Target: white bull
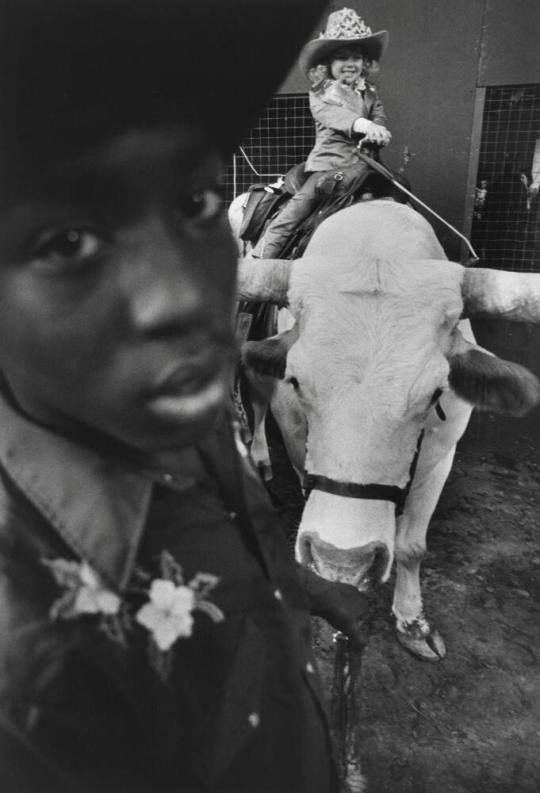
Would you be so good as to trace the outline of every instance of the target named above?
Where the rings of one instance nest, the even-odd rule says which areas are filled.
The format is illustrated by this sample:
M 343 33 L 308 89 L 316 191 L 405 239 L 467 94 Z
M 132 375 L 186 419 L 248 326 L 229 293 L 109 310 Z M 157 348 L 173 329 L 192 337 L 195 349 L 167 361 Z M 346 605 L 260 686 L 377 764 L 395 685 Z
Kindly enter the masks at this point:
M 429 224 L 412 208 L 384 200 L 355 205 L 326 220 L 317 230 L 302 259 L 293 261 L 244 259 L 240 264 L 239 293 L 243 299 L 273 301 L 290 309 L 296 324 L 286 332 L 260 342 L 248 342 L 243 355 L 247 365 L 263 375 L 276 377 L 271 405 L 296 467 L 309 473 L 309 493 L 299 529 L 296 547 L 297 558 L 329 579 L 346 581 L 362 588 L 375 579 L 386 582 L 395 559 L 396 577 L 393 607 L 399 641 L 423 659 L 436 660 L 445 654 L 444 641 L 424 616 L 419 576 L 429 521 L 451 467 L 456 444 L 466 427 L 472 406 L 519 416 L 534 405 L 540 396 L 540 383 L 526 368 L 493 357 L 467 340 L 470 330 L 460 319 L 474 315 L 503 316 L 508 319 L 540 321 L 540 277 L 482 269 L 470 270 L 447 260 Z M 396 507 L 410 484 L 402 514 L 396 517 Z

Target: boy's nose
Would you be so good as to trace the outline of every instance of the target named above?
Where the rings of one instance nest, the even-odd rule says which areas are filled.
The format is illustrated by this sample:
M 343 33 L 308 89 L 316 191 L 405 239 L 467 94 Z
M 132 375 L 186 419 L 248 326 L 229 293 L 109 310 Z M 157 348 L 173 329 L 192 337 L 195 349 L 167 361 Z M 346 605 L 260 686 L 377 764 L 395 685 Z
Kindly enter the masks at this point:
M 164 277 L 162 273 L 156 275 L 137 291 L 131 303 L 131 316 L 133 324 L 138 330 L 146 335 L 159 335 L 177 330 L 190 324 L 200 312 L 202 304 L 202 295 L 195 285 L 183 279 L 181 285 L 177 277 Z
M 131 272 L 130 283 L 128 287 L 130 321 L 138 331 L 147 335 L 160 334 L 190 325 L 203 311 L 205 304 L 204 275 L 197 272 L 196 253 L 190 245 L 186 251 L 183 245 L 165 233 L 155 236 L 138 252 L 137 260 L 127 267 Z

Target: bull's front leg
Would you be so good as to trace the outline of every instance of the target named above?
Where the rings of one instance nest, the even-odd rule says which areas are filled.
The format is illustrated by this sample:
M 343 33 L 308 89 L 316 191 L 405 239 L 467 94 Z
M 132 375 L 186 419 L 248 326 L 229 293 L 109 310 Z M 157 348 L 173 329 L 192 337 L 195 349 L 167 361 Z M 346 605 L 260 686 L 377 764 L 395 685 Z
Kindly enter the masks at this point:
M 408 497 L 404 513 L 397 521 L 396 552 L 396 580 L 393 604 L 393 610 L 396 620 L 397 637 L 401 644 L 416 656 L 424 660 L 437 661 L 446 655 L 444 642 L 437 630 L 433 628 L 424 615 L 420 579 L 420 570 L 426 547 L 426 537 L 428 525 L 451 467 L 455 451 L 455 447 L 432 467 L 425 469 L 423 473 L 418 471 Z

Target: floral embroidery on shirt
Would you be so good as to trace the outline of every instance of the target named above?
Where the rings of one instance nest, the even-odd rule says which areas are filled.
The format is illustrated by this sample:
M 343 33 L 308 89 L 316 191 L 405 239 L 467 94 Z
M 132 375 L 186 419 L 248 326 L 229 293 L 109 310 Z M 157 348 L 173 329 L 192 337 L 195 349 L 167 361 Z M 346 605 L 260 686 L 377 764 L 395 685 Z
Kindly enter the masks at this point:
M 173 646 L 179 638 L 189 638 L 193 632 L 194 621 L 193 612 L 197 610 L 204 612 L 216 623 L 224 621 L 224 614 L 208 597 L 219 581 L 218 577 L 208 573 L 199 572 L 189 582 L 185 581 L 183 569 L 168 551 L 162 551 L 159 562 L 160 576 L 153 579 L 144 571 L 136 570 L 134 576 L 136 584 L 131 591 L 139 601 L 142 594 L 146 601 L 140 608 L 132 609 L 119 595 L 107 588 L 100 576 L 87 562 L 68 561 L 63 559 L 43 560 L 44 564 L 51 570 L 56 581 L 64 590 L 62 594 L 51 606 L 50 615 L 52 619 L 73 619 L 83 615 L 96 615 L 100 617 L 99 626 L 111 640 L 127 648 L 127 635 L 137 623 L 149 631 L 149 655 L 151 664 L 163 680 L 170 674 Z
M 135 614 L 135 620 L 150 631 L 150 640 L 149 651 L 152 664 L 161 677 L 167 677 L 170 671 L 171 653 L 172 647 L 178 639 L 190 637 L 193 631 L 193 611 L 198 610 L 203 611 L 216 623 L 223 621 L 224 613 L 207 598 L 219 581 L 216 576 L 200 572 L 186 584 L 182 568 L 167 551 L 163 551 L 160 558 L 161 578 L 157 578 L 152 581 L 148 593 L 149 601 Z
M 176 586 L 173 582 L 161 579 L 157 579 L 152 582 L 149 593 L 150 600 L 136 613 L 136 620 L 150 631 L 153 639 L 160 650 L 167 652 L 179 637 L 189 637 L 192 632 L 193 621 L 192 612 L 195 600 L 193 591 L 187 586 Z
M 118 613 L 121 605 L 121 598 L 105 586 L 97 572 L 92 569 L 85 561 L 81 563 L 60 559 L 43 560 L 44 564 L 51 569 L 56 581 L 65 590 L 60 598 L 53 603 L 50 614 L 53 619 L 73 619 L 82 614 L 95 614 L 114 615 Z
M 126 606 L 118 594 L 107 588 L 99 574 L 85 561 L 79 562 L 62 559 L 47 560 L 43 559 L 43 563 L 51 570 L 56 581 L 63 589 L 63 593 L 51 606 L 50 615 L 53 620 L 64 619 L 70 620 L 85 615 L 94 615 L 99 617 L 98 626 L 111 640 L 120 645 L 127 646 L 127 632 L 131 627 L 131 618 Z

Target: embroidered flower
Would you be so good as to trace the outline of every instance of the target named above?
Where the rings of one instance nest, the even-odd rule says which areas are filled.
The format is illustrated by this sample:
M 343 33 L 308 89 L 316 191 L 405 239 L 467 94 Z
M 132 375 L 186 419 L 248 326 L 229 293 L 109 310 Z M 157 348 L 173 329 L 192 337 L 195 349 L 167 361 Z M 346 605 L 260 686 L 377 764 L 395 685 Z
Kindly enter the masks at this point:
M 61 559 L 54 560 L 43 560 L 44 564 L 51 570 L 58 584 L 64 589 L 64 593 L 52 604 L 50 614 L 53 619 L 72 619 L 82 614 L 99 614 L 109 616 L 117 615 L 121 606 L 121 599 L 116 593 L 107 588 L 98 573 L 90 567 L 86 561 L 78 562 Z
M 189 637 L 192 632 L 193 620 L 192 611 L 195 605 L 195 592 L 185 585 L 176 586 L 171 580 L 157 579 L 152 582 L 149 594 L 150 602 L 144 605 L 137 613 L 136 620 L 151 631 L 154 640 L 160 650 L 167 651 L 179 637 Z
M 224 619 L 223 612 L 207 598 L 220 579 L 211 574 L 199 572 L 186 585 L 182 568 L 167 551 L 163 551 L 160 558 L 161 577 L 153 580 L 148 591 L 149 601 L 141 607 L 135 616 L 136 621 L 148 629 L 151 636 L 149 649 L 151 662 L 161 676 L 166 678 L 170 671 L 171 652 L 174 644 L 180 638 L 186 638 L 192 635 L 194 622 L 193 613 L 196 610 L 204 611 L 216 624 Z
M 79 562 L 62 559 L 42 560 L 51 571 L 56 581 L 63 590 L 61 596 L 51 605 L 50 614 L 52 619 L 73 619 L 82 615 L 98 615 L 97 627 L 112 641 L 127 649 L 129 645 L 128 638 L 137 623 L 147 629 L 150 635 L 148 648 L 150 663 L 162 679 L 166 680 L 171 670 L 173 644 L 180 638 L 187 638 L 192 635 L 194 626 L 193 612 L 197 610 L 205 612 L 216 624 L 224 619 L 223 613 L 208 597 L 220 579 L 210 573 L 198 572 L 187 584 L 184 579 L 183 570 L 169 552 L 163 551 L 160 558 L 160 575 L 153 580 L 144 570 L 135 569 L 131 586 L 127 592 L 125 602 L 113 591 L 107 588 L 99 574 L 85 561 Z M 148 600 L 137 610 L 133 603 L 140 603 L 141 594 Z

